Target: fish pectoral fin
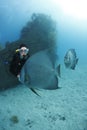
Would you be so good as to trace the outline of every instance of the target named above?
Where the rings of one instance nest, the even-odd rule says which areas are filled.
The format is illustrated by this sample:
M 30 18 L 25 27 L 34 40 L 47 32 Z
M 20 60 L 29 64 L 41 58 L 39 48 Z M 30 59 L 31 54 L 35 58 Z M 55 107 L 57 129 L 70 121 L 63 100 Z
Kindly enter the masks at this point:
M 25 83 L 27 87 L 28 85 L 30 84 L 30 80 L 29 75 L 25 75 Z M 31 91 L 37 95 L 40 96 L 35 90 L 36 89 L 31 88 L 33 87 L 29 87 L 27 88 L 30 88 Z
M 79 59 L 77 57 L 76 62 L 77 65 Z
M 74 66 L 70 68 L 73 70 L 75 70 L 75 66 Z
M 30 88 L 31 91 L 38 96 L 42 97 L 34 90 L 36 89 Z
M 60 69 L 61 65 L 59 64 L 56 69 L 59 77 L 61 77 L 61 74 Z
M 29 75 L 26 74 L 25 77 L 24 81 L 25 83 L 29 83 L 30 82 L 30 78 Z

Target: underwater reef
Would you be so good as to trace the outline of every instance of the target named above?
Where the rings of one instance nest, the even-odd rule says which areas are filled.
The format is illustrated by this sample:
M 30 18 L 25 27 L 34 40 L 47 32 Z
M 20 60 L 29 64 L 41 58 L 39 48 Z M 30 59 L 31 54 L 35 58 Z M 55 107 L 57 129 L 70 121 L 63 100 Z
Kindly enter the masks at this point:
M 31 17 L 31 18 L 27 23 L 22 29 L 20 33 L 20 37 L 17 41 L 11 42 L 6 42 L 6 47 L 2 50 L 1 48 L 0 53 L 0 69 L 1 67 L 0 72 L 0 90 L 2 90 L 6 89 L 10 87 L 14 87 L 19 84 L 19 82 L 16 77 L 12 75 L 9 71 L 9 65 L 15 51 L 19 46 L 19 45 L 23 43 L 27 45 L 29 47 L 30 51 L 30 55 L 32 55 L 41 50 L 47 49 L 51 47 L 54 48 L 56 47 L 56 42 L 57 30 L 56 23 L 50 16 L 43 14 L 36 14 L 34 13 Z

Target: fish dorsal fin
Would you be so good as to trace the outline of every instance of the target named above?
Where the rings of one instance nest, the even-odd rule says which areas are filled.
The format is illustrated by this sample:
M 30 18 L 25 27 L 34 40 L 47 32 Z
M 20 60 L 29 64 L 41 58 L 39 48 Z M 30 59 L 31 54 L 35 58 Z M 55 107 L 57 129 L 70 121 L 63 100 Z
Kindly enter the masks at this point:
M 76 54 L 75 49 L 70 49 L 70 50 L 75 57 L 76 57 Z

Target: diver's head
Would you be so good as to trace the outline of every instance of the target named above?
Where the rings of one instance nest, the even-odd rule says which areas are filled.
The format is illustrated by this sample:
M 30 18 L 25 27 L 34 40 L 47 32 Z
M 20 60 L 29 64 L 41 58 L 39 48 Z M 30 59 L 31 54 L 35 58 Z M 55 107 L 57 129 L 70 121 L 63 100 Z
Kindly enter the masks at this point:
M 26 48 L 28 47 L 24 44 L 21 44 L 19 48 L 19 52 L 21 57 L 26 56 L 28 54 L 29 50 L 29 48 Z

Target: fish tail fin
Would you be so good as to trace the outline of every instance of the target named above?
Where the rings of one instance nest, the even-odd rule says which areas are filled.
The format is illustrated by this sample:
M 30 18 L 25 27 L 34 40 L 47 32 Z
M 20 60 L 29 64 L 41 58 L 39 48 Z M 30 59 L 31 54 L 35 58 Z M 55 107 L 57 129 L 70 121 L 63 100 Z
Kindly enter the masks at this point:
M 57 72 L 59 77 L 61 77 L 61 74 L 60 69 L 61 65 L 59 64 L 56 68 Z
M 30 90 L 38 96 L 41 97 L 33 88 L 30 88 Z

